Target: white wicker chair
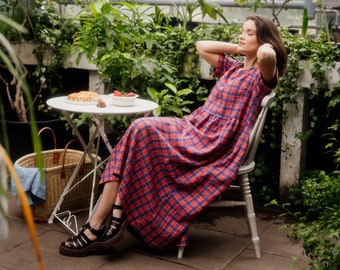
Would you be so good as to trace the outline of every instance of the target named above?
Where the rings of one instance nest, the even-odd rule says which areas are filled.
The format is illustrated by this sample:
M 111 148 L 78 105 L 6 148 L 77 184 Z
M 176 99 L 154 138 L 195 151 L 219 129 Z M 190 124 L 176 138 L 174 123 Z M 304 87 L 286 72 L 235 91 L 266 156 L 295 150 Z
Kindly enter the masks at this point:
M 222 207 L 245 206 L 245 210 L 247 218 L 247 222 L 249 230 L 255 250 L 256 257 L 261 259 L 260 242 L 257 230 L 255 213 L 254 210 L 253 201 L 249 183 L 248 173 L 252 171 L 255 167 L 254 158 L 257 150 L 269 107 L 274 98 L 275 94 L 274 91 L 268 95 L 264 97 L 261 103 L 262 108 L 259 114 L 252 131 L 250 136 L 249 143 L 245 160 L 243 164 L 240 168 L 238 172 L 239 181 L 239 185 L 231 185 L 228 190 L 233 189 L 237 189 L 241 191 L 242 195 L 242 200 L 238 201 L 232 200 L 223 200 L 219 199 L 210 204 L 209 206 L 214 207 Z M 179 247 L 178 254 L 178 258 L 182 258 L 184 251 L 184 247 Z

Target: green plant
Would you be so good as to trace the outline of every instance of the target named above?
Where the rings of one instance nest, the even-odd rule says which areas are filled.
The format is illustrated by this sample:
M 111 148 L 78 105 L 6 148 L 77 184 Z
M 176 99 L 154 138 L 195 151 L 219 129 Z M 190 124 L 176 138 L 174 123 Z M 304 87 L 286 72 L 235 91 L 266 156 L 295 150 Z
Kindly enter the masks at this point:
M 270 123 L 265 128 L 264 133 L 268 135 L 265 139 L 267 145 L 271 145 L 274 149 L 281 145 L 280 143 L 281 133 L 277 132 L 281 130 L 282 123 L 287 120 L 283 105 L 287 103 L 295 104 L 301 95 L 305 95 L 307 104 L 309 104 L 308 119 L 306 119 L 306 130 L 299 134 L 295 134 L 298 138 L 307 143 L 313 138 L 320 138 L 319 142 L 322 142 L 322 134 L 326 133 L 329 127 L 335 125 L 338 121 L 338 112 L 340 108 L 339 83 L 329 84 L 329 70 L 333 69 L 334 71 L 340 73 L 334 67 L 335 63 L 340 60 L 340 47 L 336 44 L 331 42 L 327 42 L 327 37 L 323 31 L 314 37 L 304 38 L 297 34 L 293 35 L 286 29 L 280 28 L 288 53 L 288 66 L 284 77 L 280 80 L 278 85 L 275 90 L 276 94 L 275 101 L 271 109 L 271 114 Z M 311 74 L 311 82 L 308 88 L 302 87 L 300 83 L 301 76 L 305 73 Z M 334 131 L 335 137 L 339 136 L 339 129 Z
M 298 223 L 286 224 L 283 227 L 290 228 L 291 230 L 288 236 L 294 240 L 301 241 L 306 255 L 310 258 L 311 269 L 316 270 L 334 270 L 339 269 L 340 263 L 340 184 L 340 172 L 336 171 L 328 175 L 322 171 L 314 171 L 304 175 L 301 179 L 300 185 L 295 190 L 294 202 L 293 207 L 301 210 L 296 212 L 290 211 L 291 203 L 285 203 L 281 205 L 274 199 L 269 205 L 276 205 L 284 210 L 283 216 L 288 214 L 298 219 Z
M 328 174 L 323 171 L 317 170 L 312 171 L 306 171 L 301 176 L 299 185 L 291 190 L 291 202 L 280 204 L 274 199 L 269 205 L 276 205 L 285 211 L 281 216 L 290 215 L 296 218 L 298 222 L 290 224 L 285 224 L 285 228 L 290 228 L 291 230 L 288 236 L 298 241 L 302 241 L 303 248 L 306 254 L 310 259 L 311 270 L 334 270 L 339 269 L 340 265 L 340 171 L 336 170 Z M 335 162 L 340 165 L 338 154 L 340 150 L 340 145 L 336 138 L 332 137 L 332 133 L 328 133 L 330 142 L 325 149 L 332 149 L 334 153 Z M 290 210 L 291 207 L 299 211 Z
M 2 24 L 2 39 L 6 41 L 7 45 L 2 42 L 3 49 L 0 64 L 1 73 L 0 74 L 0 80 L 4 89 L 1 98 L 8 97 L 9 103 L 11 108 L 16 111 L 19 119 L 23 121 L 27 121 L 27 116 L 26 114 L 23 94 L 24 92 L 27 98 L 27 92 L 23 90 L 22 83 L 27 76 L 27 71 L 25 67 L 16 56 L 16 55 L 10 43 L 14 36 L 19 38 L 23 35 L 28 34 L 28 30 L 22 26 L 18 21 L 18 17 L 21 19 L 25 17 L 24 8 L 19 2 L 6 1 L 1 7 L 3 21 L 4 19 L 8 23 Z M 21 80 L 18 80 L 14 74 L 20 74 Z M 21 25 L 21 30 L 14 26 L 16 25 Z M 2 105 L 4 105 L 4 100 L 2 100 Z M 17 61 L 12 63 L 13 59 Z M 11 90 L 13 87 L 13 94 Z M 3 113 L 4 115 L 4 111 L 2 107 Z
M 0 52 L 0 58 L 2 62 L 6 65 L 6 67 L 10 72 L 15 80 L 20 86 L 22 90 L 22 95 L 24 95 L 28 102 L 32 102 L 32 99 L 28 85 L 25 79 L 24 70 L 11 45 L 9 41 L 0 32 L 0 45 L 1 43 Z M 41 152 L 41 143 L 38 136 L 38 131 L 37 126 L 35 122 L 35 116 L 34 111 L 29 111 L 29 117 L 32 122 L 31 129 L 33 143 L 35 147 L 35 151 L 39 153 Z M 4 16 L 0 14 L 0 21 L 7 24 L 15 30 L 24 32 L 27 30 L 15 22 Z M 9 146 L 6 134 L 6 127 L 3 121 L 1 121 L 1 126 L 3 134 L 5 138 L 5 148 L 9 151 Z M 0 119 L 4 121 L 5 117 L 3 106 L 1 106 L 0 111 Z M 38 165 L 42 165 L 41 155 L 38 154 L 38 158 L 39 162 Z M 3 104 L 2 98 L 0 99 L 1 105 Z
M 228 23 L 227 19 L 223 16 L 223 8 L 217 4 L 212 2 L 209 2 L 204 0 L 192 1 L 186 0 L 184 5 L 175 5 L 177 12 L 177 17 L 180 21 L 181 25 L 184 29 L 188 29 L 187 28 L 188 23 L 192 22 L 194 17 L 202 15 L 201 16 L 202 19 L 207 15 L 216 21 L 219 16 L 225 23 L 229 24 Z
M 60 14 L 58 4 L 50 0 L 37 0 L 26 5 L 20 1 L 14 0 L 7 0 L 6 3 L 2 8 L 7 16 L 23 26 L 28 30 L 24 33 L 19 33 L 8 27 L 4 27 L 4 32 L 9 40 L 17 45 L 19 52 L 26 44 L 34 44 L 35 48 L 33 52 L 37 60 L 37 64 L 33 70 L 28 68 L 21 63 L 21 67 L 24 71 L 23 75 L 29 82 L 31 86 L 30 91 L 33 98 L 31 102 L 24 98 L 22 94 L 22 88 L 19 82 L 11 78 L 11 74 L 8 70 L 8 66 L 0 63 L 1 72 L 0 81 L 2 82 L 3 92 L 2 96 L 8 98 L 8 107 L 15 111 L 20 122 L 28 122 L 27 113 L 30 109 L 36 112 L 46 110 L 45 101 L 49 97 L 62 87 L 61 80 L 60 70 L 66 66 L 64 62 L 72 43 L 72 37 L 77 25 L 73 23 L 71 19 L 67 19 Z
M 335 124 L 329 127 L 330 132 L 323 135 L 329 138 L 329 142 L 325 147 L 325 148 L 328 152 L 333 153 L 333 157 L 335 161 L 336 167 L 338 170 L 340 167 L 340 142 L 338 138 L 334 135 L 336 131 L 338 131 L 340 127 L 340 124 L 338 120 Z
M 48 89 L 49 93 L 53 95 L 62 87 L 60 70 L 68 67 L 68 63 L 65 63 L 66 56 L 70 54 L 74 34 L 78 28 L 78 26 L 71 18 L 67 18 L 60 13 L 58 4 L 51 0 L 35 0 L 35 8 L 31 11 L 30 22 L 31 28 L 31 33 L 36 46 L 33 52 L 37 58 L 38 64 L 33 74 L 37 79 L 39 87 L 38 94 Z M 47 100 L 43 100 L 44 104 Z
M 309 19 L 308 18 L 307 9 L 305 8 L 304 10 L 302 23 L 302 27 L 301 34 L 303 38 L 306 38 L 307 34 L 308 26 Z
M 154 112 L 155 115 L 158 116 L 166 114 L 167 115 L 171 115 L 173 114 L 178 117 L 183 117 L 183 113 L 190 113 L 190 109 L 186 106 L 193 103 L 193 101 L 185 100 L 186 97 L 193 92 L 190 88 L 183 89 L 179 90 L 173 85 L 165 82 L 166 89 L 159 91 L 151 87 L 147 88 L 147 90 L 150 96 L 155 102 L 159 104 L 159 106 Z
M 172 85 L 177 94 L 182 93 L 176 89 L 192 89 L 192 94 L 185 97 L 192 99 L 185 104 L 191 104 L 196 100 L 203 100 L 206 96 L 208 90 L 199 85 L 199 68 L 197 64 L 198 57 L 196 53 L 192 34 L 184 29 L 176 26 L 171 26 L 169 18 L 156 5 L 153 13 L 150 6 L 137 4 L 132 2 L 122 2 L 116 3 L 96 2 L 91 4 L 78 18 L 82 25 L 76 34 L 73 48 L 75 53 L 78 53 L 78 61 L 84 56 L 97 65 L 99 73 L 106 86 L 106 93 L 117 89 L 123 91 L 135 91 L 142 97 L 148 97 L 155 98 L 160 96 L 154 94 L 150 96 L 154 92 L 146 89 L 154 89 L 160 93 L 164 88 L 169 89 L 166 85 Z M 182 115 L 189 112 L 189 108 L 184 105 L 184 100 L 179 103 L 171 102 L 172 110 L 163 108 L 162 115 L 172 114 L 176 111 L 176 115 Z
M 12 162 L 3 146 L 0 143 L 0 152 L 1 162 L 4 162 L 9 171 L 12 176 L 17 189 L 19 198 L 22 204 L 23 212 L 33 243 L 38 263 L 39 269 L 43 269 L 43 265 L 39 245 L 37 239 L 35 226 L 32 212 L 27 200 L 26 194 L 16 173 Z M 23 93 L 30 102 L 31 98 L 28 86 L 24 76 L 24 72 L 18 59 L 17 58 L 11 45 L 4 35 L 0 32 L 0 58 L 4 63 L 13 76 L 20 84 L 23 90 Z M 41 152 L 41 143 L 38 135 L 37 126 L 35 120 L 35 116 L 33 110 L 30 113 L 30 119 L 32 120 L 31 131 L 33 140 L 32 142 L 37 153 L 37 164 L 41 169 L 43 166 L 43 162 Z M 26 32 L 24 28 L 8 18 L 0 14 L 0 19 L 1 23 L 5 24 L 17 31 Z M 7 194 L 7 186 L 3 188 L 1 180 L 0 185 L 0 196 L 4 198 Z M 0 216 L 8 218 L 6 213 L 4 213 L 4 209 L 0 203 Z M 0 98 L 1 106 L 0 120 L 4 120 L 5 118 L 3 111 L 2 101 Z M 2 121 L 2 132 L 6 134 L 6 128 Z M 8 150 L 8 144 L 6 145 Z
M 130 2 L 114 3 L 97 2 L 90 4 L 89 9 L 79 17 L 82 26 L 75 36 L 74 51 L 79 53 L 78 60 L 84 55 L 92 62 L 96 64 L 100 75 L 107 85 L 110 90 L 118 89 L 121 91 L 137 91 L 141 86 L 145 85 L 145 79 L 152 76 L 152 71 L 157 67 L 158 63 L 152 58 L 148 56 L 149 48 L 153 46 L 155 41 L 157 41 L 157 35 L 162 36 L 159 30 L 154 35 L 152 23 L 146 12 L 138 12 L 139 5 Z
M 266 203 L 270 201 L 274 196 L 275 198 L 278 182 L 278 180 L 273 178 L 271 169 L 274 165 L 271 163 L 275 161 L 273 160 L 269 163 L 266 157 L 268 152 L 267 151 L 261 152 L 263 151 L 258 151 L 256 158 L 256 166 L 254 170 L 249 174 L 249 181 L 252 188 L 252 192 L 254 200 L 258 203 Z
M 316 6 L 319 8 L 320 12 L 320 24 L 321 30 L 322 28 L 325 33 L 327 38 L 327 40 L 329 43 L 331 40 L 330 32 L 331 24 L 328 23 L 326 15 L 325 6 L 324 0 L 316 0 Z
M 26 194 L 23 188 L 20 180 L 18 176 L 15 171 L 14 166 L 7 153 L 0 143 L 0 154 L 1 160 L 5 162 L 5 164 L 13 178 L 13 180 L 16 186 L 18 194 L 18 197 L 22 205 L 23 213 L 32 241 L 35 252 L 38 265 L 39 269 L 43 270 L 44 269 L 41 252 L 37 237 L 36 229 L 33 216 L 32 211 L 27 199 Z M 1 191 L 6 190 L 1 187 L 0 190 L 0 196 L 2 196 Z M 0 214 L 3 214 L 1 204 L 0 206 Z

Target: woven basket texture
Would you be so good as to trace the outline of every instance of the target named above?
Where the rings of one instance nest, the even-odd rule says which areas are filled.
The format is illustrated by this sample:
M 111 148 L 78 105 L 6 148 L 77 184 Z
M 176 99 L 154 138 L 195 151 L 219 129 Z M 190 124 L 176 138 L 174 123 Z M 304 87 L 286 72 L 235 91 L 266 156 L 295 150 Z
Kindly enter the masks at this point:
M 83 152 L 81 151 L 70 149 L 54 149 L 50 150 L 42 151 L 46 176 L 46 201 L 32 207 L 33 214 L 35 219 L 41 221 L 47 221 L 64 190 L 74 170 L 81 159 Z M 67 194 L 60 208 L 60 212 L 69 210 L 73 213 L 77 213 L 85 211 L 89 209 L 92 186 L 93 172 L 88 177 L 75 188 Z M 93 169 L 93 164 L 88 156 L 87 156 L 81 166 L 80 170 L 75 179 L 72 186 L 76 184 Z M 24 156 L 17 160 L 17 164 L 25 168 L 32 168 L 36 167 L 36 154 L 32 153 Z M 99 177 L 96 175 L 95 192 L 95 199 L 98 195 L 98 187 Z M 98 162 L 101 160 L 98 156 Z M 64 158 L 64 167 L 63 164 L 63 156 Z

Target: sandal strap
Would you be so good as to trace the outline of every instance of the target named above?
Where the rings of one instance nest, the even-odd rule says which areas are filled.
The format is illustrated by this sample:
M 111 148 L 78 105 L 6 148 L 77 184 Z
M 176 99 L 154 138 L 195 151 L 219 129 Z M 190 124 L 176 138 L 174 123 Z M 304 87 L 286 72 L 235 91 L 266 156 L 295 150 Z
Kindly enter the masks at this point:
M 111 216 L 110 224 L 103 238 L 111 238 L 120 233 L 120 232 L 123 226 L 123 229 L 127 223 L 126 221 L 126 217 L 123 213 L 123 216 L 119 218 L 114 216 Z
M 82 230 L 79 234 L 74 237 L 68 239 L 67 242 L 69 242 L 73 248 L 74 249 L 81 249 L 82 247 L 87 245 L 93 241 L 89 239 L 84 232 L 84 230 Z M 83 227 L 85 227 L 84 225 Z
M 123 212 L 122 216 L 120 217 L 111 216 L 110 223 L 109 227 L 108 228 L 103 237 L 104 238 L 108 239 L 109 238 L 115 237 L 115 235 L 120 234 L 121 229 L 124 223 L 125 225 L 126 223 L 126 217 Z M 115 205 L 114 204 L 113 209 L 124 210 L 122 206 L 123 205 Z
M 99 239 L 102 235 L 103 233 L 106 229 L 105 227 L 101 229 L 97 230 L 93 229 L 89 223 L 88 221 L 82 228 L 84 232 L 85 229 L 87 229 Z
M 122 206 L 123 205 L 116 205 L 116 203 L 113 207 L 113 209 L 124 210 Z
M 113 225 L 112 222 L 113 222 L 118 225 L 120 225 L 122 220 L 122 218 L 118 218 L 118 217 L 111 216 L 111 225 Z M 116 225 L 115 227 L 117 227 Z

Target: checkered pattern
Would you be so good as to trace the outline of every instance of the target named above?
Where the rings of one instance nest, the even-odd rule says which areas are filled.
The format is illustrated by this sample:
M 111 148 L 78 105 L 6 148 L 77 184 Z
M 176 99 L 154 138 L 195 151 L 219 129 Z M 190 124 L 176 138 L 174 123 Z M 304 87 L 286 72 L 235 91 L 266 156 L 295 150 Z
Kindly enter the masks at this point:
M 204 105 L 182 119 L 163 117 L 140 118 L 133 122 L 115 148 L 112 154 L 101 179 L 101 183 L 121 179 L 119 195 L 125 211 L 131 226 L 136 229 L 147 244 L 154 248 L 159 249 L 163 248 L 174 242 L 178 245 L 187 245 L 187 233 L 190 223 L 195 216 L 199 212 L 231 185 L 237 176 L 237 172 L 242 162 L 250 133 L 257 116 L 262 98 L 271 90 L 263 84 L 259 70 L 255 68 L 237 71 L 243 64 L 226 57 L 220 57 L 219 68 L 215 70 L 215 75 L 221 76 Z

